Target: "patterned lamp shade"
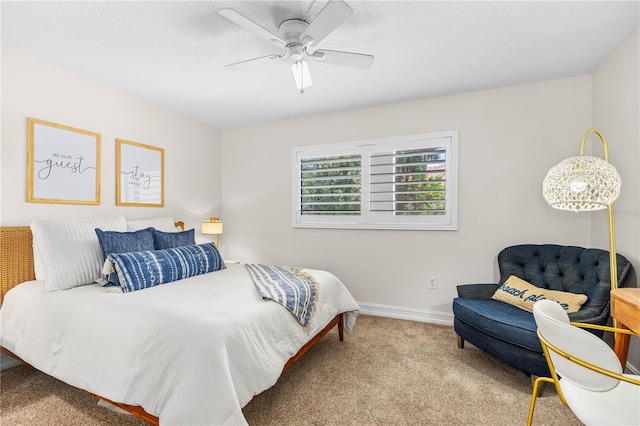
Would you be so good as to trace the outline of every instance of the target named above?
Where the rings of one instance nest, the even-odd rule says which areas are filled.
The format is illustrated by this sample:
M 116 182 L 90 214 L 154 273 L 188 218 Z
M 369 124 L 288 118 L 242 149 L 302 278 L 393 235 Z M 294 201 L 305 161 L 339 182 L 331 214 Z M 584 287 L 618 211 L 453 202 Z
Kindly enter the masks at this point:
M 599 210 L 607 208 L 618 198 L 621 188 L 621 178 L 615 167 L 601 158 L 589 156 L 567 158 L 549 170 L 543 182 L 543 196 L 550 206 L 558 209 L 574 211 L 574 212 Z

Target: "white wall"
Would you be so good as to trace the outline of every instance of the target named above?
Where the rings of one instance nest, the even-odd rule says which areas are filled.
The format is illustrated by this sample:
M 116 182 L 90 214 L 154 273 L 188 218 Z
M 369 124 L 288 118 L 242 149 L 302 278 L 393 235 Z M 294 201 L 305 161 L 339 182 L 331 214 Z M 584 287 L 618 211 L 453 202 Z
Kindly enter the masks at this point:
M 31 219 L 58 217 L 94 217 L 121 214 L 130 219 L 169 216 L 185 221 L 188 227 L 199 226 L 198 221 L 220 214 L 220 189 L 221 138 L 220 130 L 170 113 L 92 81 L 3 49 L 2 53 L 1 168 L 1 192 L 0 221 L 2 225 L 28 225 Z M 101 204 L 97 206 L 38 203 L 26 203 L 27 117 L 33 117 L 94 132 L 101 133 Z M 115 205 L 115 138 L 124 139 L 163 148 L 165 152 L 165 204 L 164 208 L 150 207 L 119 207 Z
M 222 130 L 222 199 L 225 228 L 222 245 L 227 257 L 243 261 L 286 264 L 331 270 L 342 280 L 361 304 L 416 311 L 426 319 L 451 321 L 451 303 L 457 284 L 475 282 L 497 282 L 496 256 L 499 250 L 512 244 L 529 243 L 589 244 L 589 216 L 563 214 L 547 206 L 541 194 L 542 181 L 549 168 L 565 158 L 576 154 L 572 141 L 591 125 L 591 76 L 579 77 L 304 118 L 245 128 Z M 328 230 L 291 228 L 292 147 L 437 131 L 459 130 L 459 231 Z M 427 275 L 438 276 L 438 289 L 426 290 Z
M 446 322 L 451 320 L 451 303 L 457 283 L 497 281 L 496 254 L 505 246 L 521 243 L 558 243 L 607 248 L 605 217 L 598 213 L 577 215 L 548 208 L 541 195 L 541 183 L 548 169 L 565 157 L 577 155 L 581 134 L 592 125 L 603 131 L 611 146 L 611 160 L 623 174 L 623 194 L 617 203 L 618 250 L 640 267 L 639 161 L 638 38 L 637 30 L 592 76 L 584 76 L 297 119 L 238 129 L 219 130 L 172 114 L 91 81 L 3 50 L 2 61 L 0 224 L 19 225 L 40 217 L 93 217 L 120 213 L 131 219 L 169 215 L 195 227 L 202 218 L 221 213 L 226 226 L 221 245 L 225 257 L 250 262 L 276 263 L 327 269 L 339 276 L 364 307 L 415 312 L 423 318 Z M 291 149 L 295 146 L 348 141 L 445 130 L 459 130 L 459 231 L 420 231 L 295 229 L 291 227 Z M 101 206 L 26 203 L 26 117 L 34 117 L 100 133 L 102 137 Z M 122 138 L 165 148 L 165 208 L 115 207 L 115 138 Z M 426 290 L 427 275 L 438 276 L 437 290 Z M 631 364 L 639 366 L 637 345 L 632 351 Z
M 640 107 L 640 33 L 637 29 L 612 55 L 599 66 L 593 76 L 593 126 L 602 132 L 608 142 L 610 162 L 618 169 L 622 179 L 622 192 L 614 207 L 616 232 L 616 248 L 619 253 L 623 254 L 635 265 L 636 271 L 629 286 L 638 287 L 637 277 L 640 266 Z M 607 213 L 592 213 L 591 229 L 593 246 L 608 249 Z M 640 370 L 640 342 L 632 337 L 629 361 L 636 371 Z M 603 155 L 599 140 L 592 141 L 594 155 Z

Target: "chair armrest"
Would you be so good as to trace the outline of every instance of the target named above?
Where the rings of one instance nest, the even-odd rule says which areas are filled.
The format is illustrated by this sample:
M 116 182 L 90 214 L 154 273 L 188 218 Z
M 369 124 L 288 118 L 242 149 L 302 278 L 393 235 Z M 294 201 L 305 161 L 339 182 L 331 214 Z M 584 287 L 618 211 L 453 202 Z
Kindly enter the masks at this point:
M 579 328 L 590 329 L 601 330 L 609 332 L 623 334 L 627 334 L 640 337 L 638 334 L 628 329 L 624 329 L 607 326 L 578 322 L 570 322 L 571 325 Z
M 463 298 L 472 299 L 481 299 L 483 300 L 490 299 L 498 288 L 499 284 L 489 283 L 483 284 L 468 284 L 458 285 L 457 288 L 458 296 Z

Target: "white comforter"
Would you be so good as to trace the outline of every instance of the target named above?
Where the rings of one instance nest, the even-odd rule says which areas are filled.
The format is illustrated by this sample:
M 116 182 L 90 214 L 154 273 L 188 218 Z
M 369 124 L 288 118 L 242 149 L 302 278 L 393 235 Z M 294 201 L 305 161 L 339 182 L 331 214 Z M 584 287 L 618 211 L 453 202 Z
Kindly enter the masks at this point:
M 159 417 L 161 425 L 195 425 L 246 424 L 241 409 L 252 397 L 275 384 L 287 360 L 339 313 L 347 311 L 345 329 L 349 332 L 354 325 L 358 305 L 340 281 L 333 275 L 325 271 L 309 270 L 320 284 L 315 310 L 307 332 L 300 326 L 292 314 L 279 304 L 260 298 L 244 265 L 232 264 L 224 270 L 126 294 L 110 292 L 108 288 L 90 285 L 62 291 L 46 292 L 42 281 L 33 281 L 20 284 L 6 295 L 0 314 L 1 325 L 0 344 L 40 370 L 70 384 L 114 401 L 141 406 L 148 412 Z

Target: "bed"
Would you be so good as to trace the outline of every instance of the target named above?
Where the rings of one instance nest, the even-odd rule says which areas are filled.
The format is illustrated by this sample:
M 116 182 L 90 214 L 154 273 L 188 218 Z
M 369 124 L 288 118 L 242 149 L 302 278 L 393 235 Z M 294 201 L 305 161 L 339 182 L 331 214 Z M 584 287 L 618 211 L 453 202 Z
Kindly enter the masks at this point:
M 350 331 L 355 323 L 358 306 L 342 283 L 331 273 L 318 270 L 303 270 L 317 281 L 317 296 L 309 322 L 305 327 L 281 305 L 260 297 L 245 265 L 232 263 L 223 269 L 128 293 L 98 284 L 82 285 L 59 291 L 47 291 L 44 281 L 35 279 L 31 227 L 1 227 L 2 249 L 0 308 L 1 321 L 0 348 L 2 353 L 31 365 L 47 374 L 90 393 L 153 424 L 167 425 L 212 424 L 247 424 L 241 410 L 255 395 L 274 385 L 282 373 L 336 325 L 342 342 L 343 330 Z

